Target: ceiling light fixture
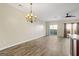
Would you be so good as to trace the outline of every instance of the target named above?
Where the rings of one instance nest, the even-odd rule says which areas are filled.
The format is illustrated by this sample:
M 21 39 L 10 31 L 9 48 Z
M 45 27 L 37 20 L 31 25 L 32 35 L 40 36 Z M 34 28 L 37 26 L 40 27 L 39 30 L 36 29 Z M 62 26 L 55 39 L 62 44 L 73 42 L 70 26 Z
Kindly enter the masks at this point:
M 30 3 L 30 8 L 31 8 L 29 13 L 25 16 L 26 20 L 32 23 L 37 19 L 37 16 L 34 16 L 32 12 L 32 3 Z

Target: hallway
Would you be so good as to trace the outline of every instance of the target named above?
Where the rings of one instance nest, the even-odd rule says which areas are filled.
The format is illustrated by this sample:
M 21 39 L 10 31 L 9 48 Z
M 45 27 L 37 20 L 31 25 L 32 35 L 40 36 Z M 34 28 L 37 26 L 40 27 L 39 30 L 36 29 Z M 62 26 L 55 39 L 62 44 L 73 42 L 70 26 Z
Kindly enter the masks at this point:
M 69 52 L 70 49 L 69 48 L 70 44 L 69 46 L 70 42 L 69 44 L 69 39 L 61 38 L 57 38 L 57 36 L 44 36 L 46 37 L 42 37 L 28 42 L 18 45 L 8 48 L 4 50 L 0 51 L 0 55 L 3 56 L 69 56 L 70 52 L 69 54 L 70 50 Z

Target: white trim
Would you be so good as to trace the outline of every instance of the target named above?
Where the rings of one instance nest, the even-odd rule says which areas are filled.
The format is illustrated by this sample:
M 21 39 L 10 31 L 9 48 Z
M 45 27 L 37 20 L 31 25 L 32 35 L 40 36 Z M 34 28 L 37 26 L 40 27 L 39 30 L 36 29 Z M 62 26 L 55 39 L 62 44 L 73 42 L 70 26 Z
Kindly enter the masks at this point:
M 14 46 L 27 42 L 33 40 L 37 39 L 41 37 L 46 36 L 44 35 L 37 37 L 27 40 L 20 42 L 17 43 L 6 47 L 0 48 L 0 51 L 11 47 Z

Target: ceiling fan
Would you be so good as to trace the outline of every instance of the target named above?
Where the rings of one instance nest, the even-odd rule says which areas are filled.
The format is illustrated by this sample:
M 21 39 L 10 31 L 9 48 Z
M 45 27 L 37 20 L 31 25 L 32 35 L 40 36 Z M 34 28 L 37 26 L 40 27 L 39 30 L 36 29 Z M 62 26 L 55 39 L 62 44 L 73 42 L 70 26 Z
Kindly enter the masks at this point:
M 76 16 L 71 15 L 68 13 L 67 12 L 65 18 L 76 17 Z

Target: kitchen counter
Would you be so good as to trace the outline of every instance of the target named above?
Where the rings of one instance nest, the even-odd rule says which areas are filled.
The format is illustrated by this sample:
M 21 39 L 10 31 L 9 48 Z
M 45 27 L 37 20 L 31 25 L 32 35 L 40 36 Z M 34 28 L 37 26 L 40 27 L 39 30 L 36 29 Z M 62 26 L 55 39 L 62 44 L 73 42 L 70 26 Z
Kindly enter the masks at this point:
M 79 35 L 73 34 L 75 35 L 69 35 L 69 39 L 70 38 L 74 40 L 79 40 Z

